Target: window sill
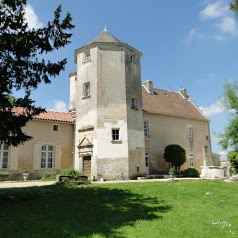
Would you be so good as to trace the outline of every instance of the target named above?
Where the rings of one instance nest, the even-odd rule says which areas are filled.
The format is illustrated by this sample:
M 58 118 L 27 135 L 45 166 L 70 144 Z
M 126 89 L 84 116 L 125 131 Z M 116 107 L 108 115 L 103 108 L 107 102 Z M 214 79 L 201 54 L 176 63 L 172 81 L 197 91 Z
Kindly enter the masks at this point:
M 82 62 L 82 64 L 86 64 L 91 62 L 91 58 L 90 60 L 86 60 Z
M 122 141 L 120 140 L 112 140 L 111 143 L 114 144 L 122 144 Z
M 91 97 L 91 95 L 87 96 L 86 96 L 81 99 L 86 99 Z

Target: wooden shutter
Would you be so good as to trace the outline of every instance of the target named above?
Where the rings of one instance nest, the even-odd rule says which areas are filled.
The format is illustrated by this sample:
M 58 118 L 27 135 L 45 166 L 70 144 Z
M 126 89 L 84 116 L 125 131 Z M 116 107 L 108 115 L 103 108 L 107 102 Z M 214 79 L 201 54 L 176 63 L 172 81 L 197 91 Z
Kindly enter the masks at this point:
M 33 147 L 33 170 L 40 170 L 41 168 L 41 146 L 43 145 L 39 144 L 34 144 Z
M 62 151 L 62 145 L 56 145 L 55 148 L 55 168 L 56 170 L 60 170 L 61 168 Z

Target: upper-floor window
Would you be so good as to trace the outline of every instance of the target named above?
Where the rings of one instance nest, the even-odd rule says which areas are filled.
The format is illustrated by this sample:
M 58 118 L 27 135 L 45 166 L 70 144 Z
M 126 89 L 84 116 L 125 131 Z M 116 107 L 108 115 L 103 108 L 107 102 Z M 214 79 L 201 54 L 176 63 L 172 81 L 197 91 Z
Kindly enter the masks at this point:
M 90 95 L 90 83 L 88 82 L 86 83 L 84 83 L 83 86 L 83 91 L 84 97 L 89 97 Z
M 130 62 L 136 64 L 137 64 L 137 59 L 136 55 L 131 55 L 130 58 Z
M 9 165 L 9 145 L 2 143 L 4 144 L 0 144 L 0 169 L 7 169 Z
M 134 109 L 138 109 L 137 100 L 136 98 L 132 98 L 131 101 L 131 108 Z
M 189 153 L 189 166 L 190 168 L 194 168 L 195 166 L 194 158 L 193 153 Z
M 193 129 L 194 128 L 190 127 L 188 129 L 188 139 L 191 140 L 193 139 Z
M 145 137 L 149 137 L 149 122 L 148 121 L 144 121 L 144 135 Z
M 50 145 L 43 145 L 41 148 L 41 168 L 44 169 L 51 169 L 53 168 L 54 160 L 54 146 Z
M 84 62 L 90 61 L 91 60 L 90 51 L 90 50 L 86 51 L 84 53 Z
M 55 131 L 59 131 L 59 125 L 53 125 L 52 130 Z
M 117 141 L 121 138 L 120 137 L 119 131 L 121 130 L 117 129 L 112 129 L 112 139 L 113 141 Z

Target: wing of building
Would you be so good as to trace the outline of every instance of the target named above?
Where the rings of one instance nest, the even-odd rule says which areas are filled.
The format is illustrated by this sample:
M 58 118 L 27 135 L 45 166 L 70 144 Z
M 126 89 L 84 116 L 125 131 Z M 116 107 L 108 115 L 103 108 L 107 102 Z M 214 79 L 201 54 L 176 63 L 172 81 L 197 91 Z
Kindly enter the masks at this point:
M 34 138 L 19 147 L 12 147 L 2 144 L 0 148 L 0 178 L 18 178 L 24 169 L 28 169 L 32 178 L 40 178 L 45 171 L 53 170 L 58 172 L 63 169 L 73 167 L 84 172 L 92 178 L 97 179 L 102 177 L 108 179 L 128 178 L 132 179 L 141 176 L 156 174 L 168 174 L 168 167 L 163 158 L 165 146 L 172 144 L 177 144 L 183 147 L 186 151 L 187 160 L 182 169 L 193 167 L 199 170 L 202 165 L 212 165 L 212 158 L 209 127 L 209 121 L 191 100 L 185 89 L 180 89 L 179 92 L 174 92 L 153 88 L 153 81 L 146 81 L 141 87 L 141 68 L 140 59 L 143 54 L 131 46 L 120 41 L 105 29 L 85 46 L 76 50 L 74 55 L 76 67 L 76 71 L 70 74 L 70 104 L 69 113 L 51 112 L 42 113 L 29 122 L 25 128 L 26 133 Z M 16 113 L 21 113 L 21 109 L 17 109 Z

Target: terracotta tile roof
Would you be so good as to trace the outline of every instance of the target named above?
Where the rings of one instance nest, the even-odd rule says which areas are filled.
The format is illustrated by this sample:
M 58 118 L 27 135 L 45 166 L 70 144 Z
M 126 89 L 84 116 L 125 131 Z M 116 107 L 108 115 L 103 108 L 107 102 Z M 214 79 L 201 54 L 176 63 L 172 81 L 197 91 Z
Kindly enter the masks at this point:
M 143 110 L 150 113 L 172 116 L 191 119 L 202 120 L 206 121 L 208 120 L 201 112 L 191 101 L 189 98 L 185 99 L 181 94 L 177 92 L 173 92 L 154 88 L 155 95 L 151 94 L 142 86 L 142 94 Z
M 39 120 L 43 120 L 56 121 L 61 122 L 74 123 L 74 119 L 70 113 L 63 112 L 47 111 L 43 113 L 41 113 L 35 117 L 34 115 L 34 119 Z M 24 113 L 24 108 L 14 108 L 13 110 L 16 114 L 20 114 Z

